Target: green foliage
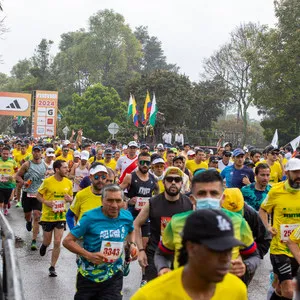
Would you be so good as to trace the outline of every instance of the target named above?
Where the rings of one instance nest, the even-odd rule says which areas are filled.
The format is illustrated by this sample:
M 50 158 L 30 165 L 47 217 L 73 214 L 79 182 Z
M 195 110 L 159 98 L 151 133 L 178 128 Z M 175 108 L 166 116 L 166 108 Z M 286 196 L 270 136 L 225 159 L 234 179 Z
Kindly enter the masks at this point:
M 296 0 L 285 0 L 283 1 L 275 1 L 275 10 L 278 21 L 276 28 L 270 30 L 266 33 L 260 36 L 260 43 L 261 47 L 260 54 L 257 58 L 252 77 L 253 76 L 251 92 L 256 104 L 259 108 L 264 117 L 262 125 L 265 129 L 265 136 L 269 141 L 277 128 L 278 128 L 280 144 L 286 144 L 300 134 L 300 41 L 300 2 Z
M 73 94 L 72 101 L 72 105 L 69 105 L 64 111 L 64 120 L 68 125 L 70 129 L 78 129 L 82 128 L 85 136 L 100 141 L 105 141 L 110 135 L 106 127 L 112 122 L 114 122 L 121 126 L 126 122 L 126 105 L 121 101 L 119 96 L 115 89 L 109 87 L 105 87 L 100 84 L 95 84 L 95 85 L 88 87 L 81 97 L 77 94 Z

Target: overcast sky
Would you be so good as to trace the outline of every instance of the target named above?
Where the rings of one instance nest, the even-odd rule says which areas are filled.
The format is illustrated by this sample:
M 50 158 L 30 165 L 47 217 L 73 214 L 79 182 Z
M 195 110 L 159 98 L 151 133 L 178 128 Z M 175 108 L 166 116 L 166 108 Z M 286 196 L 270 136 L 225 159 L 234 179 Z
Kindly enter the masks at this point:
M 0 64 L 0 72 L 9 74 L 12 66 L 22 59 L 31 57 L 35 48 L 43 38 L 54 40 L 53 54 L 55 54 L 62 33 L 73 31 L 83 27 L 87 28 L 88 18 L 99 10 L 106 9 L 111 9 L 123 15 L 126 21 L 132 29 L 140 25 L 148 26 L 149 33 L 158 37 L 161 42 L 169 63 L 176 63 L 180 68 L 180 72 L 185 74 L 195 81 L 199 80 L 203 59 L 209 56 L 229 39 L 229 33 L 241 23 L 245 23 L 250 21 L 268 25 L 272 27 L 275 23 L 273 0 L 188 0 L 184 1 L 172 0 L 107 0 L 1 0 L 4 11 L 0 16 L 5 16 L 5 23 L 9 30 L 0 41 L 0 54 L 2 54 L 3 64 Z

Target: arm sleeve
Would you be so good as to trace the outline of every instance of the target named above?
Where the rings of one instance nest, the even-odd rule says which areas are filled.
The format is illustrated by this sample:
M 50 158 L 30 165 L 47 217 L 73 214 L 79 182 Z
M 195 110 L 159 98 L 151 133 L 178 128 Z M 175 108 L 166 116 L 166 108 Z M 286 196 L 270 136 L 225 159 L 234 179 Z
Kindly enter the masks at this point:
M 74 222 L 74 218 L 75 214 L 70 210 L 72 209 L 69 209 L 66 214 L 66 220 L 69 228 L 71 231 L 74 227 L 75 226 Z

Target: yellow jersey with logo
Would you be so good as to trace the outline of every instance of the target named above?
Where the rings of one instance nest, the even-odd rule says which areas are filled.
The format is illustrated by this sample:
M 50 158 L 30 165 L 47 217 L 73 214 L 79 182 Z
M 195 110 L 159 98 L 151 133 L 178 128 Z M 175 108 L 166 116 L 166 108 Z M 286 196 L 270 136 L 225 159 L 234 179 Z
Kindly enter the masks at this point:
M 101 162 L 99 163 L 101 163 L 105 166 L 109 168 L 110 168 L 115 171 L 116 169 L 117 163 L 118 162 L 113 159 L 110 160 L 110 162 L 106 163 L 104 159 L 99 161 Z
M 288 192 L 285 187 L 285 182 L 279 182 L 281 183 L 274 184 L 265 199 L 261 204 L 261 208 L 270 214 L 273 213 L 273 222 L 272 226 L 277 230 L 277 234 L 273 236 L 270 247 L 270 253 L 273 254 L 278 255 L 282 254 L 290 257 L 294 257 L 286 244 L 286 242 L 293 231 L 295 229 L 300 225 L 300 191 L 296 192 Z
M 198 164 L 194 161 L 196 160 L 188 160 L 186 163 L 186 168 L 190 170 L 192 174 L 196 171 L 195 170 L 203 168 L 204 169 L 208 169 L 208 165 L 205 161 Z
M 55 176 L 50 176 L 44 180 L 38 191 L 42 196 L 44 200 L 49 201 L 55 201 L 54 207 L 49 207 L 43 203 L 42 208 L 42 212 L 41 221 L 51 222 L 62 221 L 66 221 L 66 202 L 63 197 L 67 194 L 71 196 L 73 195 L 73 189 L 72 181 L 65 177 L 60 181 L 56 180 Z

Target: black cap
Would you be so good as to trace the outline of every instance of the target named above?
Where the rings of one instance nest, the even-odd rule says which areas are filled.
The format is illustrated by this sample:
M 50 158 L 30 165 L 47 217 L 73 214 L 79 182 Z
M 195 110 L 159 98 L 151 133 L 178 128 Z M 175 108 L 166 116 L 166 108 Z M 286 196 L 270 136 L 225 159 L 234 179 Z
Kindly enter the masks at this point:
M 223 155 L 228 156 L 232 156 L 232 153 L 230 151 L 224 150 L 223 153 Z
M 212 209 L 201 209 L 192 213 L 187 219 L 184 227 L 182 236 L 183 240 L 192 242 L 202 244 L 206 246 L 210 249 L 216 251 L 225 251 L 237 246 L 245 246 L 241 241 L 237 240 L 234 236 L 234 230 L 233 225 L 231 220 L 222 210 Z
M 178 155 L 180 156 L 175 156 L 173 159 L 173 163 L 178 160 L 181 160 L 183 163 L 185 159 L 185 157 L 183 156 Z
M 148 146 L 146 144 L 142 144 L 140 147 L 140 149 L 148 149 Z
M 275 146 L 269 145 L 271 146 L 267 146 L 265 149 L 265 153 L 269 153 L 273 151 L 279 152 L 279 149 L 274 147 Z
M 104 154 L 113 154 L 112 149 L 108 148 L 106 150 L 105 148 Z
M 34 145 L 36 146 L 33 146 L 32 150 L 35 151 L 33 150 L 37 150 L 42 151 L 42 147 L 38 145 Z
M 212 156 L 209 158 L 209 162 L 218 162 L 219 160 L 217 156 Z

